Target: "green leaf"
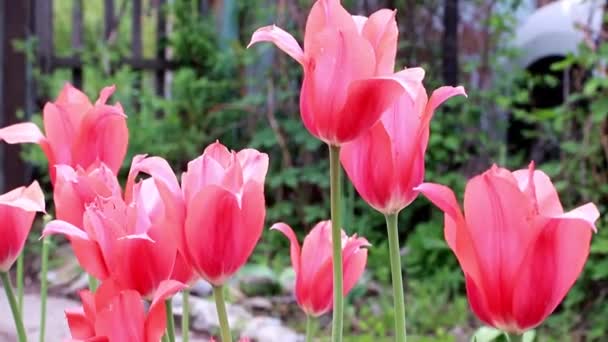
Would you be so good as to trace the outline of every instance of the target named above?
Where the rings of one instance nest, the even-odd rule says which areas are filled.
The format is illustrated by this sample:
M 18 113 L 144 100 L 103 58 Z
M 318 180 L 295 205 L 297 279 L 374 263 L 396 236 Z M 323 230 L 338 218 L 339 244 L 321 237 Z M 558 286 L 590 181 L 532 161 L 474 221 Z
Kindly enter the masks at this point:
M 489 327 L 481 327 L 476 331 L 471 340 L 473 342 L 489 342 L 494 341 L 503 334 L 503 332 L 497 329 Z
M 536 332 L 535 330 L 532 330 L 525 332 L 523 335 L 522 341 L 525 342 L 532 342 L 535 340 L 536 336 Z

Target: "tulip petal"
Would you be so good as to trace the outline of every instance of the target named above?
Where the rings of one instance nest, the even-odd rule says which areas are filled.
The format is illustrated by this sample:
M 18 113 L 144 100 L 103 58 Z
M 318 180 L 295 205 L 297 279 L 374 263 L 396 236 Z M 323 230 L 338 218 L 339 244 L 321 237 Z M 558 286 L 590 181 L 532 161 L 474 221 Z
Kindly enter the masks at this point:
M 349 33 L 329 28 L 320 33 L 317 39 L 307 52 L 313 60 L 306 69 L 300 97 L 301 116 L 305 125 L 309 131 L 323 141 L 336 145 L 358 137 L 363 129 L 369 129 L 379 118 L 383 109 L 374 103 L 383 97 L 374 91 L 385 81 L 380 80 L 374 81 L 367 80 L 374 75 L 375 68 L 375 58 L 373 49 L 368 41 L 354 32 Z M 380 109 L 378 114 L 373 109 Z
M 265 41 L 274 43 L 276 46 L 302 65 L 305 66 L 305 58 L 303 50 L 292 35 L 280 28 L 274 25 L 273 25 L 260 28 L 253 33 L 251 40 L 247 47 L 249 48 L 254 44 Z
M 329 259 L 325 259 L 324 261 L 306 282 L 301 281 L 296 284 L 296 298 L 298 299 L 298 303 L 305 311 L 310 316 L 317 317 L 331 310 L 333 306 L 333 259 L 330 257 Z M 302 266 L 306 264 L 305 262 Z
M 203 156 L 211 158 L 218 162 L 224 169 L 228 168 L 232 159 L 232 154 L 228 148 L 220 143 L 218 140 L 205 148 L 204 153 L 203 151 Z
M 0 271 L 7 272 L 23 249 L 37 211 L 44 211 L 44 196 L 38 183 L 35 180 L 29 187 L 20 187 L 0 196 L 0 231 L 0 264 Z
M 100 92 L 99 98 L 98 99 L 95 104 L 96 105 L 105 105 L 110 96 L 114 93 L 116 88 L 114 84 L 110 86 L 104 87 Z
M 238 226 L 239 231 L 235 232 L 235 239 L 232 247 L 236 252 L 230 266 L 227 271 L 232 274 L 236 272 L 241 266 L 245 264 L 255 248 L 262 234 L 264 227 L 264 223 L 266 212 L 264 192 L 264 187 L 263 183 L 258 183 L 254 181 L 250 181 L 244 186 L 241 201 L 241 210 L 240 214 L 241 218 L 242 226 Z
M 29 122 L 19 123 L 5 127 L 0 129 L 0 141 L 4 141 L 9 144 L 32 143 L 38 144 L 46 138 L 44 136 L 37 125 Z
M 461 95 L 466 97 L 467 95 L 464 88 L 461 86 L 456 87 L 448 86 L 444 86 L 434 90 L 427 104 L 425 109 L 424 114 L 421 120 L 421 133 L 427 132 L 426 130 L 429 126 L 432 118 L 436 109 L 444 102 L 450 98 L 454 96 Z M 427 146 L 428 142 L 428 134 L 419 137 L 422 139 L 421 145 Z
M 315 2 L 310 11 L 306 24 L 304 37 L 304 50 L 308 53 L 317 40 L 322 31 L 329 28 L 350 34 L 358 34 L 359 32 L 354 19 L 342 5 L 339 0 L 321 0 Z
M 458 225 L 464 224 L 464 219 L 462 215 L 460 207 L 453 192 L 450 188 L 439 184 L 429 183 L 423 183 L 414 189 L 420 192 L 430 201 L 445 213 L 445 238 L 447 243 L 453 251 L 456 251 L 456 245 Z
M 565 296 L 580 274 L 588 257 L 594 221 L 599 215 L 595 206 L 590 205 L 575 210 L 560 217 L 553 218 L 546 223 L 534 244 L 528 249 L 529 253 L 519 272 L 515 287 L 513 302 L 514 317 L 521 331 L 533 328 L 542 322 L 546 317 L 552 313 Z M 593 213 L 593 217 L 586 216 L 586 212 Z
M 156 342 L 160 340 L 165 331 L 166 323 L 165 301 L 180 291 L 186 288 L 186 286 L 179 282 L 171 280 L 167 280 L 162 282 L 156 291 L 145 322 L 145 328 L 146 342 Z
M 428 127 L 423 127 L 418 107 L 423 107 L 426 100 L 426 92 L 419 81 L 416 86 L 413 85 L 411 91 L 417 93 L 413 99 L 407 90 L 382 114 L 381 123 L 385 128 L 392 144 L 392 155 L 394 166 L 395 179 L 392 188 L 394 193 L 398 194 L 399 210 L 405 207 L 415 199 L 417 194 L 413 191 L 414 187 L 423 182 L 425 169 L 424 160 L 426 148 L 423 137 L 428 137 L 429 131 Z M 402 72 L 399 74 L 411 74 L 407 77 L 417 77 L 418 72 L 412 68 Z
M 382 9 L 373 13 L 366 22 L 361 32 L 364 37 L 369 41 L 374 49 L 376 57 L 376 75 L 384 75 L 393 74 L 397 49 L 398 28 L 395 18 L 396 10 Z
M 57 219 L 68 222 L 82 229 L 83 227 L 83 216 L 85 208 L 85 204 L 78 194 L 76 192 L 72 183 L 65 181 L 62 176 L 57 176 L 53 192 L 55 209 Z
M 290 255 L 292 266 L 297 276 L 300 269 L 300 247 L 299 243 L 295 234 L 290 226 L 284 223 L 280 222 L 281 223 L 276 223 L 269 229 L 273 230 L 277 230 L 287 237 L 290 243 Z
M 492 316 L 488 310 L 486 301 L 486 297 L 484 293 L 482 288 L 476 284 L 474 280 L 470 276 L 465 273 L 465 278 L 467 295 L 469 303 L 471 309 L 480 320 L 484 323 L 491 326 L 495 324 L 492 319 Z
M 95 336 L 94 328 L 91 323 L 86 316 L 82 308 L 75 309 L 69 309 L 65 310 L 65 314 L 70 332 L 72 338 L 79 339 L 85 339 L 90 338 Z
M 540 214 L 546 216 L 554 216 L 563 214 L 563 209 L 556 190 L 549 177 L 542 170 L 532 170 L 533 173 L 534 191 L 538 208 Z M 513 175 L 517 180 L 519 187 L 522 191 L 528 187 L 530 176 L 530 171 L 527 169 L 513 171 Z
M 96 316 L 96 309 L 95 298 L 94 294 L 89 291 L 90 290 L 83 290 L 79 292 L 79 296 L 81 300 L 83 310 L 85 315 L 90 321 L 94 321 L 94 320 Z
M 234 245 L 240 232 L 239 228 L 244 227 L 237 198 L 230 192 L 216 185 L 208 185 L 199 191 L 188 204 L 184 235 L 187 242 L 186 251 L 194 269 L 206 280 L 215 285 L 221 285 L 230 274 L 227 266 L 232 262 L 237 249 Z
M 23 249 L 28 235 L 30 231 L 35 216 L 35 212 L 28 212 L 15 207 L 4 205 L 0 205 L 0 222 L 3 222 L 0 226 L 0 236 L 3 236 L 0 240 L 0 272 L 8 272 Z
M 362 198 L 375 209 L 381 212 L 386 213 L 395 209 L 391 207 L 392 194 L 396 186 L 395 181 L 396 181 L 394 172 L 395 168 L 393 157 L 394 153 L 390 138 L 383 125 L 379 122 L 367 132 L 357 139 L 349 143 L 344 144 L 341 150 L 340 159 L 345 171 Z M 383 162 L 378 163 L 379 159 Z
M 170 279 L 175 280 L 181 282 L 185 284 L 189 284 L 195 280 L 195 275 L 190 265 L 186 260 L 182 253 L 178 251 L 175 258 L 175 262 Z
M 150 297 L 162 281 L 169 279 L 174 266 L 177 249 L 172 232 L 162 227 L 154 227 L 150 230 L 151 236 L 134 236 L 131 238 L 127 237 L 118 240 L 113 263 L 111 267 L 113 276 L 122 287 L 136 290 L 144 297 Z
M 125 189 L 125 200 L 128 204 L 133 201 L 133 188 L 136 178 L 141 171 L 149 175 L 154 179 L 160 193 L 164 192 L 173 196 L 175 201 L 181 201 L 181 190 L 176 176 L 168 162 L 164 159 L 159 157 L 147 157 L 144 155 L 137 155 L 133 158 Z M 171 203 L 172 201 L 167 202 Z
M 98 313 L 95 324 L 95 330 L 98 336 L 107 336 L 110 341 L 144 341 L 144 334 L 145 315 L 143 303 L 141 297 L 136 291 L 131 290 L 127 290 L 119 293 L 111 302 L 111 305 L 107 306 L 106 309 Z
M 71 122 L 76 126 L 78 126 L 82 116 L 93 106 L 86 94 L 81 91 L 67 82 L 63 87 L 55 101 L 56 105 L 61 107 L 65 112 Z
M 33 181 L 28 187 L 20 187 L 2 195 L 0 195 L 0 205 L 4 205 L 21 209 L 28 212 L 45 212 L 45 206 L 44 195 L 37 181 Z
M 455 87 L 449 86 L 443 86 L 433 91 L 428 103 L 427 112 L 433 112 L 444 102 L 450 98 L 454 96 L 458 96 L 459 95 L 467 97 L 466 91 L 465 91 L 464 87 L 460 86 Z
M 74 141 L 74 148 L 73 152 L 74 158 L 79 164 L 85 168 L 99 160 L 106 164 L 116 175 L 125 157 L 128 143 L 128 130 L 124 113 L 112 106 L 104 105 L 95 106 L 95 107 L 85 115 L 77 135 Z
M 42 237 L 57 234 L 61 234 L 65 236 L 70 240 L 74 253 L 80 264 L 87 272 L 99 279 L 104 279 L 108 277 L 109 272 L 103 256 L 98 244 L 94 241 L 90 240 L 88 235 L 82 230 L 67 222 L 59 220 L 55 220 L 48 223 L 43 230 Z
M 466 215 L 467 226 L 474 245 L 474 249 L 479 256 L 478 261 L 484 284 L 480 284 L 480 278 L 474 278 L 476 284 L 483 287 L 483 292 L 492 295 L 487 298 L 488 310 L 494 313 L 494 320 L 506 322 L 509 318 L 511 307 L 511 298 L 513 289 L 510 285 L 510 280 L 516 277 L 526 253 L 531 247 L 539 233 L 539 228 L 534 226 L 530 227 L 527 217 L 533 212 L 532 204 L 527 196 L 520 191 L 516 183 L 495 174 L 495 170 L 491 170 L 470 180 L 467 184 L 464 197 L 464 208 Z
M 470 232 L 461 211 L 460 207 L 452 190 L 445 186 L 431 183 L 424 183 L 414 189 L 421 193 L 441 210 L 445 213 L 444 218 L 444 232 L 445 240 L 456 256 L 465 274 L 469 276 L 478 284 L 482 284 L 481 276 L 478 261 L 478 255 Z
M 74 125 L 79 124 L 70 118 L 70 112 L 62 109 L 57 105 L 49 102 L 44 105 L 43 112 L 43 122 L 46 139 L 51 147 L 56 163 L 72 165 L 73 163 L 72 148 L 78 127 Z
M 318 223 L 312 228 L 303 241 L 301 253 L 301 260 L 305 260 L 306 262 L 301 263 L 301 271 L 303 279 L 307 282 L 312 282 L 315 274 L 321 267 L 321 265 L 332 259 L 332 237 L 331 233 L 332 225 L 331 221 L 327 220 Z
M 246 183 L 250 180 L 253 180 L 259 183 L 263 184 L 267 173 L 268 167 L 269 162 L 268 155 L 260 152 L 254 149 L 243 149 L 237 153 L 237 157 L 243 171 L 243 182 Z
M 351 237 L 343 249 L 343 293 L 345 297 L 356 284 L 364 272 L 367 260 L 367 249 L 362 247 L 370 246 L 369 242 L 364 238 Z
M 365 131 L 372 127 L 381 117 L 384 112 L 391 106 L 404 91 L 407 86 L 404 81 L 395 75 L 358 80 L 351 83 L 348 88 L 348 98 L 343 109 L 334 121 L 340 123 L 336 130 L 336 141 L 341 142 L 348 142 L 358 137 Z M 354 116 L 358 120 L 353 120 Z

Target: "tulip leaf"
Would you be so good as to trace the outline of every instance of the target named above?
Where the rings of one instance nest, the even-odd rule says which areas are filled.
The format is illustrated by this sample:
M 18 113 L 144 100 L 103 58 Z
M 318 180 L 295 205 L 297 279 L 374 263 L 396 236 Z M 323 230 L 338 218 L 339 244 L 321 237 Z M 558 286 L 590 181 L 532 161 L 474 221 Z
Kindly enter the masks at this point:
M 471 340 L 473 342 L 489 342 L 497 340 L 499 337 L 503 335 L 503 332 L 497 329 L 491 328 L 492 327 L 487 327 L 483 326 L 485 327 L 481 327 L 476 331 Z
M 536 336 L 536 332 L 535 330 L 532 330 L 525 332 L 522 337 L 522 341 L 525 342 L 532 342 L 535 340 Z

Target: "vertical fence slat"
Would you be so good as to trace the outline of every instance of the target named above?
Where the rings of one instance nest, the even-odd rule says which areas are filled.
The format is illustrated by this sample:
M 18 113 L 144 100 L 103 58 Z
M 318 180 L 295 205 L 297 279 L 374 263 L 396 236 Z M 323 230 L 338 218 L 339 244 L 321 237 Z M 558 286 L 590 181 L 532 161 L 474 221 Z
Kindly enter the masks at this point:
M 28 2 L 22 1 L 0 0 L 2 35 L 0 42 L 1 46 L 2 64 L 1 80 L 0 111 L 0 127 L 16 123 L 21 120 L 17 117 L 17 111 L 25 109 L 26 99 L 26 61 L 24 53 L 14 50 L 13 44 L 14 40 L 25 40 L 27 35 Z M 2 173 L 3 179 L 1 192 L 23 185 L 25 181 L 25 166 L 20 157 L 20 150 L 19 145 L 2 144 Z
M 115 12 L 114 5 L 114 1 L 112 0 L 105 0 L 104 3 L 104 37 L 107 41 L 112 33 L 112 32 L 114 28 Z
M 83 46 L 83 0 L 73 0 L 72 19 L 72 24 L 71 41 L 72 47 L 74 51 L 74 57 L 77 57 L 81 55 Z M 82 66 L 77 66 L 72 68 L 72 77 L 74 85 L 78 88 L 82 88 L 83 78 L 83 73 Z
M 142 8 L 142 4 L 141 0 L 132 0 L 132 36 L 132 55 L 134 59 L 138 59 L 142 57 Z
M 54 42 L 53 29 L 53 0 L 39 0 L 34 2 L 35 4 L 35 21 L 36 35 L 38 39 L 38 49 L 40 60 L 39 62 L 43 72 L 51 72 Z
M 157 21 L 156 56 L 157 60 L 162 63 L 166 62 L 165 46 L 166 48 L 167 28 L 165 6 L 166 0 L 158 0 L 159 7 Z M 164 96 L 165 80 L 165 72 L 164 68 L 159 68 L 155 74 L 155 79 L 156 91 L 159 96 Z
M 205 15 L 208 13 L 209 9 L 209 4 L 208 0 L 199 0 L 199 12 L 201 15 Z

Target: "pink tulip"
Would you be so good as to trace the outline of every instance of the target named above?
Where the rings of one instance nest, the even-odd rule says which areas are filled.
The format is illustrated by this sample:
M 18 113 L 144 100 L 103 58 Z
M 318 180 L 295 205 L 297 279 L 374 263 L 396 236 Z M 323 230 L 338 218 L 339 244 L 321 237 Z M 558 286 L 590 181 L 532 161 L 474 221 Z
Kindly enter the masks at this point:
M 300 97 L 300 109 L 303 123 L 312 135 L 329 144 L 339 145 L 355 139 L 373 126 L 378 120 L 383 112 L 404 92 L 405 86 L 399 77 L 393 74 L 397 45 L 398 28 L 395 19 L 395 12 L 385 9 L 377 11 L 368 18 L 358 16 L 352 17 L 342 6 L 339 0 L 318 0 L 314 4 L 308 17 L 304 38 L 304 51 L 290 34 L 274 25 L 260 28 L 253 34 L 250 45 L 264 41 L 270 41 L 302 65 L 304 74 Z
M 128 139 L 128 131 L 125 117 L 121 104 L 107 105 L 107 101 L 114 91 L 114 86 L 104 88 L 95 104 L 91 103 L 85 94 L 67 83 L 59 95 L 55 102 L 48 102 L 43 109 L 44 136 L 36 125 L 32 123 L 20 123 L 0 129 L 0 139 L 10 144 L 23 143 L 35 143 L 40 145 L 48 160 L 51 179 L 55 183 L 55 165 L 64 164 L 75 168 L 79 166 L 86 170 L 92 165 L 99 161 L 105 163 L 115 175 L 118 171 L 126 154 Z
M 115 194 L 108 197 L 97 196 L 93 202 L 87 205 L 84 212 L 82 229 L 66 221 L 56 220 L 48 223 L 42 235 L 63 234 L 70 240 L 73 250 L 81 265 L 87 272 L 102 280 L 112 279 L 123 288 L 137 290 L 143 297 L 150 297 L 163 280 L 168 280 L 174 269 L 177 252 L 177 242 L 175 238 L 176 226 L 171 220 L 173 213 L 169 210 L 170 204 L 162 199 L 161 193 L 179 186 L 176 179 L 166 178 L 149 178 L 135 184 L 134 179 L 137 173 L 142 170 L 158 175 L 172 174 L 170 166 L 162 159 L 150 158 L 143 163 L 144 156 L 135 156 L 123 198 Z
M 264 182 L 268 167 L 268 156 L 253 149 L 245 149 L 238 152 L 230 151 L 217 141 L 207 147 L 202 155 L 188 164 L 187 170 L 182 177 L 182 188 L 187 207 L 185 224 L 180 238 L 181 249 L 186 259 L 200 276 L 215 286 L 220 286 L 246 262 L 261 236 L 265 217 Z
M 319 316 L 327 312 L 332 308 L 333 300 L 332 248 L 331 229 L 331 221 L 321 221 L 313 228 L 305 238 L 301 250 L 296 236 L 291 228 L 286 223 L 278 223 L 270 227 L 283 233 L 289 240 L 291 245 L 290 250 L 291 262 L 296 275 L 295 293 L 298 305 L 308 315 Z M 363 274 L 367 259 L 367 249 L 362 247 L 371 246 L 365 238 L 354 235 L 349 238 L 342 230 L 343 293 L 345 297 Z
M 54 201 L 57 218 L 68 222 L 78 227 L 83 228 L 83 215 L 87 205 L 92 204 L 98 196 L 104 197 L 121 196 L 122 191 L 117 179 L 111 170 L 105 164 L 101 163 L 98 165 L 92 165 L 88 171 L 79 166 L 75 169 L 67 165 L 56 165 L 56 177 L 54 189 Z
M 181 242 L 180 237 L 185 220 L 185 205 L 183 193 L 178 182 L 177 178 L 168 163 L 163 159 L 159 157 L 147 157 L 143 155 L 139 155 L 134 158 L 127 182 L 127 189 L 133 189 L 133 185 L 140 172 L 150 175 L 154 181 L 159 192 L 164 210 L 156 212 L 164 212 L 164 217 L 160 219 L 163 221 L 163 226 L 171 232 L 178 246 Z M 175 263 L 170 278 L 186 284 L 189 284 L 196 279 L 194 270 L 185 258 L 182 252 L 178 250 L 175 257 Z M 126 198 L 131 197 L 131 191 L 127 190 Z
M 31 229 L 36 212 L 45 212 L 45 206 L 44 195 L 38 183 L 35 180 L 29 187 L 20 187 L 4 194 L 0 195 L 0 272 L 8 272 L 11 267 L 23 249 L 28 235 Z
M 449 246 L 455 254 L 465 275 L 467 291 L 470 305 L 477 317 L 487 324 L 509 332 L 520 333 L 537 326 L 553 312 L 572 286 L 582 270 L 589 252 L 591 238 L 599 213 L 595 205 L 589 203 L 564 214 L 556 189 L 548 176 L 541 171 L 535 170 L 532 162 L 529 169 L 512 172 L 496 166 L 469 181 L 464 194 L 464 216 L 452 191 L 448 188 L 437 184 L 424 183 L 416 189 L 422 193 L 445 213 L 445 237 Z
M 80 293 L 83 308 L 69 309 L 65 311 L 69 327 L 73 341 L 104 341 L 159 342 L 166 329 L 166 320 L 165 301 L 186 286 L 176 281 L 164 281 L 154 293 L 151 305 L 146 313 L 144 306 L 144 302 L 139 293 L 132 290 L 123 290 L 114 283 L 108 281 L 103 283 L 94 294 L 85 290 Z
M 348 176 L 363 199 L 377 210 L 385 214 L 397 213 L 411 203 L 419 194 L 412 189 L 423 182 L 425 170 L 424 160 L 429 137 L 429 127 L 431 119 L 437 107 L 446 100 L 455 95 L 466 95 L 463 87 L 453 87 L 445 86 L 435 90 L 429 100 L 422 82 L 425 70 L 419 68 L 411 68 L 398 73 L 408 85 L 409 91 L 404 94 L 384 112 L 380 121 L 371 129 L 355 140 L 342 146 L 341 161 Z

